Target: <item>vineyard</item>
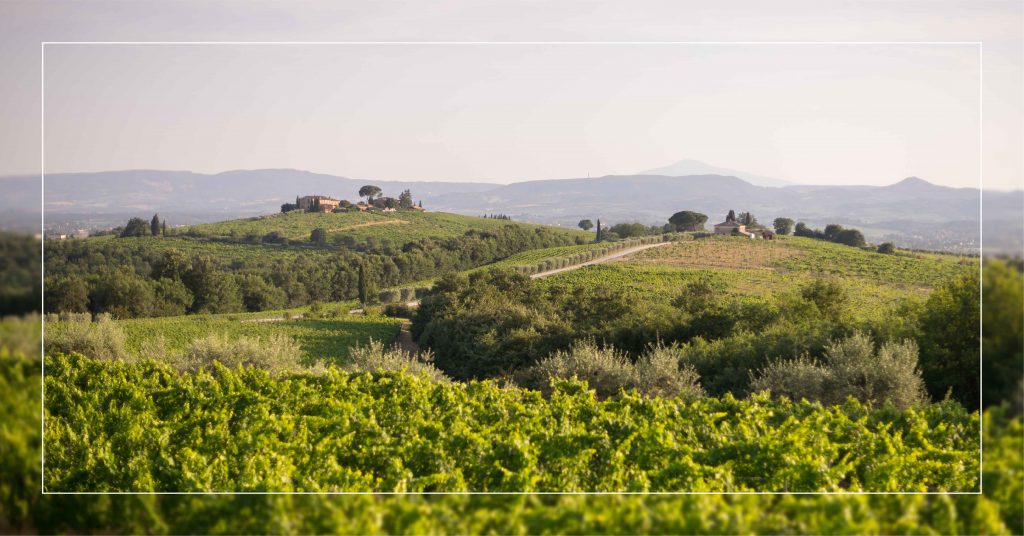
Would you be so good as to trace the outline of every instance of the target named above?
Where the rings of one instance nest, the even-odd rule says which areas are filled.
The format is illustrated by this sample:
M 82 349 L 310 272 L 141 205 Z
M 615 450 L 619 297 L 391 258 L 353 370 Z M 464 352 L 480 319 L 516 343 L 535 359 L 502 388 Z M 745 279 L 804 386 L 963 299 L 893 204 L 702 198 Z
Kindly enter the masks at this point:
M 936 404 L 909 412 L 869 408 L 854 401 L 835 407 L 767 399 L 648 399 L 631 395 L 599 402 L 581 381 L 563 381 L 549 401 L 534 391 L 500 387 L 494 383 L 435 384 L 422 377 L 394 374 L 349 374 L 333 369 L 322 375 L 294 375 L 275 381 L 264 371 L 250 369 L 181 375 L 155 361 L 132 364 L 99 361 L 73 355 L 47 357 L 47 488 L 54 491 L 636 491 L 968 491 L 978 489 L 978 420 L 955 404 Z
M 563 292 L 578 288 L 602 285 L 624 289 L 641 301 L 668 302 L 687 284 L 699 281 L 708 283 L 729 300 L 762 300 L 792 292 L 819 278 L 826 278 L 840 285 L 850 297 L 850 311 L 858 318 L 874 318 L 898 305 L 901 299 L 910 296 L 925 297 L 932 287 L 977 267 L 977 260 L 949 255 L 910 254 L 900 255 L 884 255 L 832 243 L 797 237 L 780 237 L 773 241 L 755 241 L 739 238 L 712 237 L 703 239 L 677 242 L 665 247 L 648 249 L 608 263 L 555 275 L 540 282 L 546 288 Z
M 308 242 L 313 229 L 321 228 L 327 231 L 329 241 L 336 237 L 347 236 L 355 243 L 364 243 L 368 240 L 386 241 L 400 244 L 424 238 L 448 238 L 460 236 L 471 230 L 492 230 L 511 224 L 532 228 L 545 226 L 443 213 L 403 211 L 390 213 L 373 212 L 317 213 L 292 212 L 192 226 L 181 232 L 208 238 L 241 239 L 247 236 L 261 237 L 275 231 L 292 241 Z M 572 236 L 585 236 L 582 231 L 565 229 L 560 231 Z

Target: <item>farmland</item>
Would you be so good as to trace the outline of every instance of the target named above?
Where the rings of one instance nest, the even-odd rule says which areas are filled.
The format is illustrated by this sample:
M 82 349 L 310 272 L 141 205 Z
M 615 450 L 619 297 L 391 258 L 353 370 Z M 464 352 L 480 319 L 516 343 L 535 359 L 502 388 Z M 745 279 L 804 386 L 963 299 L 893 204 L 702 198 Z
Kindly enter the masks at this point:
M 401 244 L 425 238 L 451 238 L 461 236 L 471 230 L 494 230 L 510 224 L 520 225 L 530 229 L 544 227 L 557 230 L 571 237 L 590 235 L 579 230 L 561 229 L 553 227 L 444 213 L 403 211 L 390 213 L 374 212 L 316 213 L 293 212 L 191 226 L 177 233 L 215 239 L 244 240 L 248 237 L 262 237 L 275 231 L 291 241 L 308 242 L 313 229 L 321 228 L 327 232 L 328 242 L 335 245 L 355 245 L 370 242 Z
M 791 292 L 816 279 L 825 278 L 841 286 L 849 294 L 851 310 L 861 318 L 876 317 L 908 297 L 925 298 L 931 288 L 977 267 L 977 259 L 946 255 L 913 253 L 886 255 L 817 240 L 795 237 L 780 237 L 773 241 L 752 241 L 741 238 L 711 237 L 689 241 L 681 241 L 665 247 L 646 250 L 605 264 L 556 275 L 541 282 L 548 288 L 563 291 L 595 285 L 605 285 L 620 288 L 643 301 L 668 302 L 686 284 L 702 280 L 721 292 L 723 299 L 758 300 Z
M 225 336 L 230 339 L 247 338 L 265 340 L 272 335 L 284 335 L 297 342 L 301 349 L 304 362 L 308 365 L 318 362 L 342 365 L 350 349 L 358 345 L 365 345 L 371 340 L 386 342 L 394 339 L 402 320 L 379 316 L 348 315 L 347 310 L 356 306 L 355 301 L 315 307 L 318 312 L 311 312 L 309 306 L 285 310 L 250 313 L 206 315 L 188 315 L 176 317 L 127 319 L 111 321 L 125 333 L 125 350 L 131 355 L 146 357 L 145 350 L 156 345 L 164 351 L 172 353 L 184 350 L 191 341 L 212 335 Z M 46 327 L 48 336 L 56 337 L 68 328 L 68 321 L 49 321 Z

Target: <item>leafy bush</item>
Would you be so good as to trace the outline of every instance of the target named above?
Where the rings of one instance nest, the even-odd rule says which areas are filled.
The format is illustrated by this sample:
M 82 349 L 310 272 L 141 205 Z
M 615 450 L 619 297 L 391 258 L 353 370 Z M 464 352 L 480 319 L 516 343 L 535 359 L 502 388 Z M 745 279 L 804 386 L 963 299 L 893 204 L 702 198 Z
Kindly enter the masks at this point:
M 241 337 L 232 339 L 220 334 L 212 334 L 194 341 L 181 353 L 170 356 L 170 362 L 179 370 L 190 372 L 201 370 L 213 370 L 215 362 L 229 368 L 255 368 L 265 370 L 275 375 L 301 370 L 301 348 L 292 338 L 281 334 L 273 334 L 264 338 Z
M 703 395 L 698 376 L 691 365 L 680 369 L 678 352 L 671 348 L 659 345 L 651 348 L 633 363 L 627 355 L 613 348 L 600 348 L 592 338 L 575 342 L 569 350 L 556 352 L 520 374 L 520 383 L 549 394 L 554 384 L 552 380 L 573 378 L 586 381 L 600 398 L 608 398 L 626 390 L 634 389 L 647 396 L 673 397 L 682 395 L 691 398 Z
M 343 370 L 354 372 L 369 372 L 373 373 L 396 372 L 404 372 L 415 375 L 422 375 L 433 381 L 448 381 L 447 377 L 439 370 L 433 366 L 433 355 L 429 352 L 423 352 L 418 355 L 414 355 L 397 347 L 386 347 L 381 341 L 371 340 L 367 345 L 355 347 L 350 350 L 348 358 Z
M 83 315 L 65 315 L 66 321 L 54 325 L 54 329 L 47 329 L 45 340 L 45 347 L 47 354 L 67 353 L 80 353 L 100 360 L 123 360 L 128 359 L 129 355 L 126 351 L 126 335 L 119 325 L 109 319 L 109 316 L 98 316 L 96 323 L 89 320 L 89 314 Z
M 830 404 L 839 404 L 851 396 L 863 402 L 890 403 L 901 409 L 928 402 L 923 381 L 917 368 L 917 345 L 911 340 L 883 344 L 877 351 L 870 337 L 863 333 L 856 333 L 848 338 L 831 343 L 826 349 L 824 362 L 818 363 L 805 356 L 789 361 L 775 362 L 764 369 L 751 383 L 754 391 L 768 391 L 795 399 L 805 399 Z

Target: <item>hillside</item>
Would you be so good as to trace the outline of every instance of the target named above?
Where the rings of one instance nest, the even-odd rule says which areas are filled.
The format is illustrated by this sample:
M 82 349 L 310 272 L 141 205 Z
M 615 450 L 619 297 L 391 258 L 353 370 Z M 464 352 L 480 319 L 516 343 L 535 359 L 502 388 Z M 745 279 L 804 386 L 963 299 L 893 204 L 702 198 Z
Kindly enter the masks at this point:
M 871 242 L 892 241 L 900 246 L 965 252 L 976 251 L 979 245 L 979 189 L 939 187 L 922 179 L 904 180 L 889 186 L 841 186 L 779 185 L 761 176 L 684 160 L 680 164 L 633 175 L 529 181 L 506 184 L 362 180 L 290 169 L 240 170 L 209 175 L 180 171 L 125 171 L 47 175 L 46 187 L 47 229 L 67 231 L 82 228 L 105 228 L 119 224 L 132 215 L 159 213 L 175 225 L 209 222 L 274 212 L 298 193 L 319 193 L 354 199 L 360 185 L 377 184 L 390 196 L 408 188 L 429 209 L 469 215 L 504 212 L 520 220 L 573 226 L 580 218 L 601 219 L 607 223 L 629 222 L 663 223 L 666 215 L 685 208 L 717 217 L 730 209 L 753 211 L 763 221 L 785 216 L 819 227 L 831 222 L 861 228 Z M 1024 230 L 1019 215 L 1024 202 L 1024 192 L 984 191 L 986 252 L 1017 252 L 1024 248 Z M 35 176 L 1 178 L 0 225 L 33 226 L 38 217 L 39 183 Z
M 592 233 L 586 233 L 577 229 L 560 229 L 555 227 L 438 212 L 401 211 L 389 213 L 377 212 L 315 213 L 293 212 L 285 214 L 276 213 L 250 218 L 230 220 L 216 223 L 189 226 L 175 233 L 208 238 L 246 241 L 246 237 L 261 237 L 272 232 L 278 232 L 292 241 L 308 242 L 312 231 L 319 228 L 326 230 L 329 243 L 354 245 L 373 240 L 401 245 L 424 238 L 451 238 L 461 236 L 472 230 L 495 230 L 510 224 L 529 229 L 546 228 L 573 238 L 577 236 L 591 238 Z

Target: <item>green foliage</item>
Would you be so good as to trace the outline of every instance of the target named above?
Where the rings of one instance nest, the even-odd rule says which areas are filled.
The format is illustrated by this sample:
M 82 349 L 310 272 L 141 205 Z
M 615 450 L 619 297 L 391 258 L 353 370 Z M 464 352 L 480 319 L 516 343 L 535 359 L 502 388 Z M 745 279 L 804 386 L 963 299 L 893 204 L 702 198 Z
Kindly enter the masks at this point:
M 984 267 L 982 281 L 982 300 L 984 307 L 982 318 L 983 369 L 984 387 L 982 391 L 982 400 L 984 407 L 989 407 L 1010 399 L 1016 389 L 1019 397 L 1022 393 L 1021 364 L 1024 360 L 1024 278 L 1020 270 L 1001 260 L 987 260 Z
M 985 412 L 983 420 L 985 461 L 983 471 L 984 495 L 632 495 L 450 495 L 446 496 L 202 495 L 46 495 L 40 494 L 40 364 L 38 354 L 39 318 L 7 318 L 0 322 L 0 415 L 5 415 L 0 441 L 0 526 L 5 533 L 120 533 L 183 534 L 220 533 L 251 534 L 282 533 L 394 534 L 411 533 L 507 534 L 572 533 L 579 534 L 706 533 L 811 533 L 1020 534 L 1024 532 L 1024 434 L 1020 421 L 997 406 Z
M 60 327 L 54 324 L 55 329 L 49 329 L 51 323 L 47 321 L 48 329 L 45 340 L 45 346 L 47 353 L 78 353 L 102 360 L 123 360 L 129 358 L 126 348 L 126 335 L 121 326 L 106 317 L 100 318 L 95 322 L 91 321 L 86 313 L 83 318 L 79 317 L 72 317 L 60 323 Z
M 672 215 L 668 220 L 670 224 L 674 226 L 675 230 L 682 231 L 700 231 L 704 230 L 704 223 L 708 220 L 708 216 L 701 213 L 690 211 L 681 211 Z
M 883 242 L 885 243 L 879 244 L 876 251 L 881 254 L 894 254 L 896 251 L 895 245 L 891 242 Z
M 588 219 L 583 219 L 579 221 L 577 226 L 584 231 L 588 231 L 594 227 L 594 225 L 592 221 Z
M 855 333 L 851 337 L 831 343 L 825 348 L 825 360 L 819 364 L 805 355 L 790 361 L 777 361 L 770 364 L 753 379 L 751 387 L 753 391 L 767 391 L 796 400 L 803 399 L 821 402 L 825 404 L 840 404 L 850 396 L 864 402 L 889 403 L 902 410 L 928 401 L 917 365 L 917 346 L 912 340 L 884 344 L 876 352 L 875 345 L 865 333 Z
M 386 347 L 381 341 L 370 340 L 368 344 L 357 346 L 351 349 L 346 363 L 342 369 L 351 372 L 385 373 L 390 372 L 407 373 L 427 378 L 432 381 L 448 381 L 444 374 L 433 366 L 433 355 L 427 352 L 414 355 L 397 347 Z
M 794 220 L 787 218 L 779 217 L 781 218 L 777 218 L 773 221 L 773 225 L 775 232 L 781 235 L 787 235 L 791 233 L 793 229 L 794 224 Z
M 143 218 L 132 217 L 127 223 L 118 236 L 123 237 L 145 237 L 151 235 L 151 231 L 148 223 Z
M 973 270 L 931 292 L 920 318 L 921 367 L 926 384 L 933 398 L 942 398 L 951 390 L 952 397 L 969 409 L 977 409 L 979 405 L 979 373 L 981 364 L 980 301 L 979 271 Z
M 607 398 L 633 389 L 646 396 L 695 398 L 703 395 L 696 372 L 690 366 L 679 368 L 679 357 L 674 349 L 658 345 L 650 348 L 634 362 L 627 355 L 612 348 L 601 348 L 591 339 L 575 342 L 569 350 L 556 352 L 520 374 L 519 384 L 549 393 L 557 384 L 554 380 L 575 378 L 586 381 L 598 397 Z
M 178 371 L 195 372 L 201 370 L 214 371 L 218 365 L 230 368 L 255 368 L 267 371 L 273 375 L 278 375 L 288 372 L 295 372 L 301 370 L 301 347 L 290 337 L 281 333 L 275 333 L 265 338 L 229 337 L 223 334 L 213 334 L 194 340 L 179 354 L 173 354 L 169 361 Z
M 715 490 L 812 491 L 865 490 L 884 491 L 973 490 L 978 488 L 978 418 L 952 405 L 928 406 L 918 411 L 872 410 L 854 401 L 832 408 L 760 397 L 749 400 L 621 397 L 599 402 L 581 381 L 561 381 L 548 401 L 535 392 L 484 384 L 434 383 L 425 378 L 400 374 L 348 374 L 332 369 L 321 375 L 287 375 L 276 381 L 262 370 L 216 368 L 213 374 L 178 375 L 166 365 L 150 362 L 132 364 L 98 361 L 72 355 L 47 357 L 46 469 L 48 489 L 55 491 L 171 490 L 178 491 L 422 491 Z
M 42 293 L 40 275 L 41 268 L 40 241 L 32 235 L 12 233 L 0 230 L 0 315 L 12 315 L 39 312 Z

